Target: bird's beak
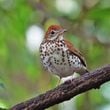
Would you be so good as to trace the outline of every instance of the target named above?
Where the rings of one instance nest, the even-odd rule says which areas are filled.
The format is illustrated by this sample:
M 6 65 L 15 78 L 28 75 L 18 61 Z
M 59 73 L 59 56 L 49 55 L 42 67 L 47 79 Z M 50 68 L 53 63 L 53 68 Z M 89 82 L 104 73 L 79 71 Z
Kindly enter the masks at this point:
M 62 33 L 67 32 L 67 29 L 61 29 L 59 32 L 60 34 L 64 34 Z

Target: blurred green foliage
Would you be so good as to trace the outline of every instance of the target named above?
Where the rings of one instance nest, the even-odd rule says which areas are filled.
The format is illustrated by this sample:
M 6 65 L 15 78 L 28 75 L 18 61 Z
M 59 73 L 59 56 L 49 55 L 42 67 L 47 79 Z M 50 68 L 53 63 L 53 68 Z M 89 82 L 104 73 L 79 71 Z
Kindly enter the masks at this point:
M 57 9 L 56 2 L 61 2 L 60 5 L 62 0 L 54 0 L 56 1 L 48 0 L 0 0 L 0 107 L 10 107 L 15 104 L 22 101 L 35 96 L 52 88 L 54 88 L 57 82 L 57 78 L 56 78 L 44 70 L 43 69 L 40 63 L 38 49 L 34 54 L 29 50 L 26 45 L 26 33 L 29 28 L 33 25 L 35 25 L 41 28 L 45 31 L 49 25 L 54 24 L 61 24 L 63 27 L 68 29 L 67 38 L 65 39 L 71 40 L 74 44 L 84 55 L 87 61 L 88 67 L 91 70 L 103 65 L 110 63 L 110 0 L 92 0 L 94 1 L 88 0 L 64 0 L 66 1 L 73 2 L 73 7 L 69 13 L 65 13 L 65 10 L 61 11 Z M 106 90 L 105 88 L 109 88 L 110 84 L 109 83 L 103 86 L 100 90 L 92 90 L 86 94 L 82 94 L 75 98 L 75 105 L 76 110 L 88 110 L 88 108 L 91 110 L 108 110 L 105 105 L 110 105 L 110 98 L 107 100 L 105 96 Z M 49 109 L 51 110 L 56 110 L 60 108 L 56 106 Z M 66 8 L 65 4 L 62 5 Z

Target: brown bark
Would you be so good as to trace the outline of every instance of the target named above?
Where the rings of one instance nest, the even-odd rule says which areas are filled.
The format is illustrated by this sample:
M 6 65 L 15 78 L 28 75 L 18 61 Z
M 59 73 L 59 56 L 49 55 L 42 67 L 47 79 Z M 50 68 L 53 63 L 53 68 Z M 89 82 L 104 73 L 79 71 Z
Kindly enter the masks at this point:
M 98 88 L 98 90 L 100 86 L 104 83 L 110 80 L 110 64 L 108 65 L 107 65 L 103 67 L 85 74 L 80 77 L 67 81 L 64 83 L 55 88 L 55 89 L 48 91 L 47 92 L 36 97 L 28 100 L 19 104 L 16 105 L 11 108 L 11 110 L 43 110 L 49 107 L 62 102 L 70 99 L 77 95 L 87 91 L 94 88 L 94 89 Z

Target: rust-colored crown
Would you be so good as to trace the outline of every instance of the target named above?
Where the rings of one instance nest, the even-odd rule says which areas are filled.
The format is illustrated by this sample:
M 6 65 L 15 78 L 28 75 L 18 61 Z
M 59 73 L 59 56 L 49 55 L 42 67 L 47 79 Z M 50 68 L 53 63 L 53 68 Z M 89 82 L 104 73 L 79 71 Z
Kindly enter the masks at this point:
M 48 38 L 48 34 L 52 31 L 50 30 L 57 30 L 64 29 L 59 25 L 51 25 L 48 29 L 45 35 L 45 39 Z

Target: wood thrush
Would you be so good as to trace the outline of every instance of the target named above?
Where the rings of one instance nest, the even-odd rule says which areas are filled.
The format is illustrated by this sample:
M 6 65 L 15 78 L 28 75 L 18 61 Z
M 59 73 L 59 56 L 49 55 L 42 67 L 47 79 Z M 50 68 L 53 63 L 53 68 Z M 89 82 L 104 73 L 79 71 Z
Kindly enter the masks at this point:
M 64 32 L 66 32 L 66 29 L 63 29 L 61 26 L 57 25 L 51 25 L 48 29 L 42 42 L 40 46 L 40 53 L 41 61 L 44 67 L 50 72 L 59 76 L 61 80 L 62 77 L 66 77 L 71 75 L 75 72 L 79 73 L 80 74 L 85 74 L 83 73 L 87 72 L 86 63 L 83 56 L 82 55 L 70 42 L 64 39 Z

